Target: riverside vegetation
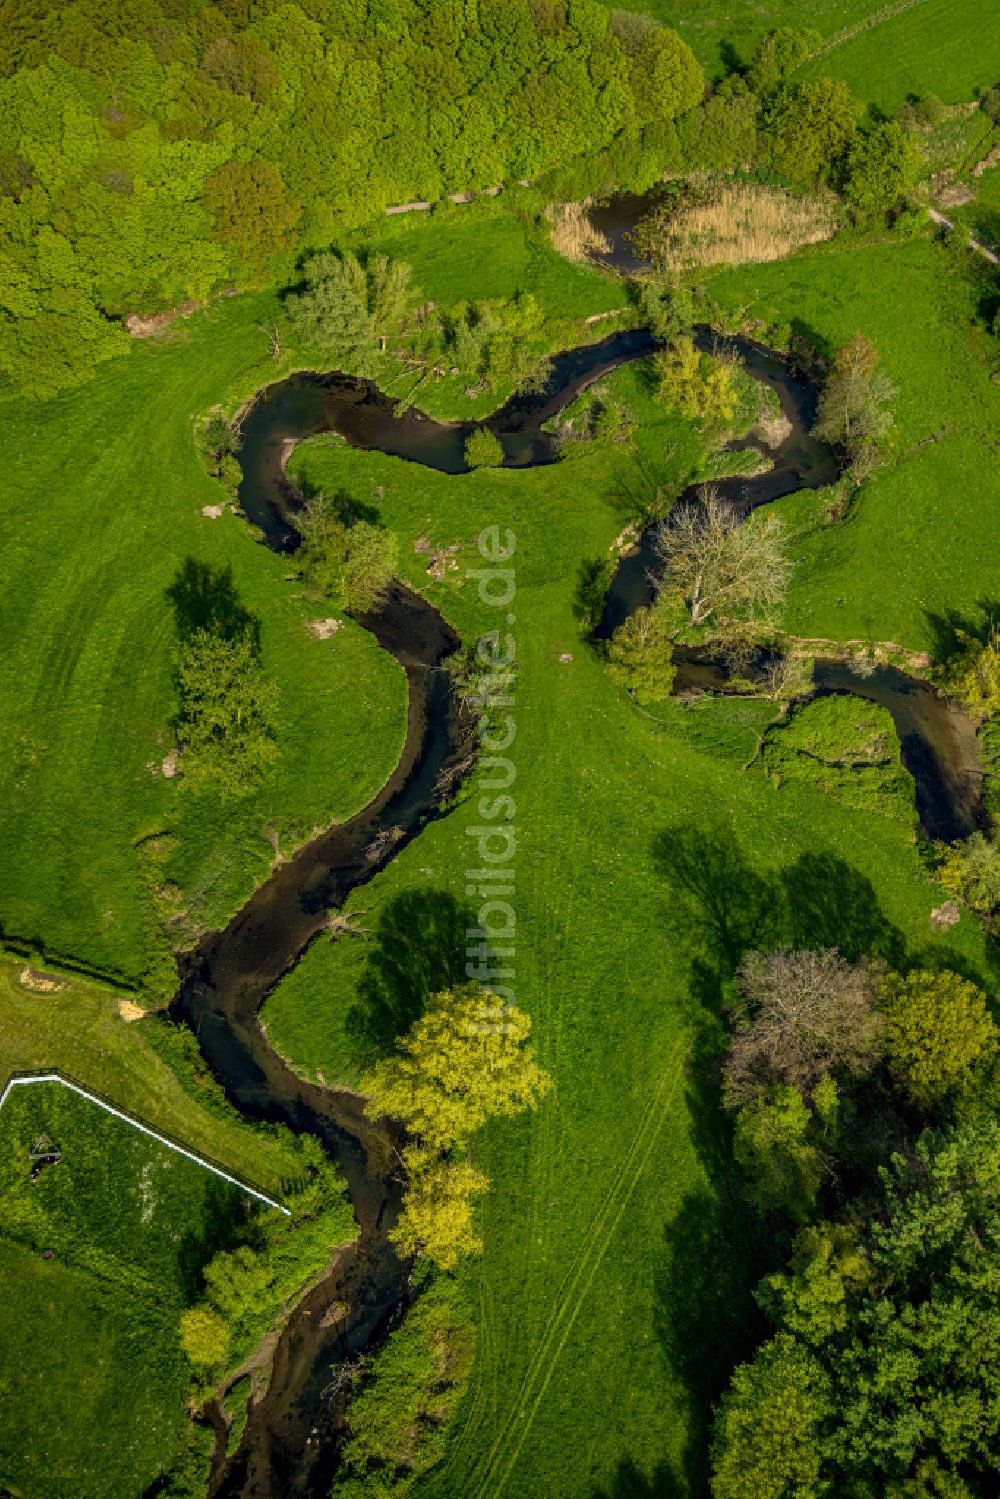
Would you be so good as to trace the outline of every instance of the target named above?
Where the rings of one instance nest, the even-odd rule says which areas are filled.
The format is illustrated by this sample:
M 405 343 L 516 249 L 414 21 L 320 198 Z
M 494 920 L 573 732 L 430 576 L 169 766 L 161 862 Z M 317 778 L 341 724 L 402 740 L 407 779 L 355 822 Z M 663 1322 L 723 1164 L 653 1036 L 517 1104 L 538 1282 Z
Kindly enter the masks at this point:
M 979 8 L 817 3 L 814 34 L 741 17 L 733 33 L 713 6 L 681 6 L 666 26 L 594 3 L 360 6 L 148 7 L 129 15 L 15 2 L 2 46 L 3 412 L 12 434 L 3 780 L 6 820 L 0 918 L 11 943 L 59 973 L 59 957 L 93 969 L 35 994 L 3 965 L 0 1055 L 6 1069 L 61 1065 L 179 1138 L 246 1171 L 294 1210 L 280 1222 L 72 1099 L 5 1104 L 3 1418 L 0 1479 L 27 1495 L 205 1494 L 211 1439 L 184 1411 L 222 1390 L 233 1450 L 262 1390 L 261 1341 L 355 1228 L 337 1176 L 312 1140 L 247 1126 L 219 1095 L 189 1034 L 155 1015 L 125 1024 L 107 981 L 148 1007 L 174 991 L 173 953 L 224 921 L 313 831 L 362 807 L 394 766 L 406 725 L 403 675 L 362 626 L 397 578 L 427 594 L 470 647 L 494 622 L 463 580 L 482 527 L 500 520 L 517 534 L 518 1038 L 503 1056 L 512 1082 L 442 1130 L 415 1103 L 477 1092 L 476 1062 L 434 1030 L 465 1002 L 467 832 L 478 812 L 464 792 L 361 891 L 266 1001 L 268 1037 L 309 1078 L 356 1088 L 409 1126 L 399 1247 L 416 1255 L 411 1303 L 380 1349 L 338 1372 L 351 1388 L 335 1494 L 588 1495 L 988 1494 L 994 1481 L 996 935 L 1000 874 L 991 826 L 954 845 L 924 839 L 891 718 L 874 703 L 810 693 L 821 636 L 862 663 L 918 652 L 979 725 L 989 811 L 998 714 L 991 529 L 1000 510 L 993 449 L 999 405 L 993 271 L 923 218 L 929 174 L 993 138 L 988 91 L 1000 75 Z M 258 388 L 298 368 L 341 368 L 440 418 L 475 423 L 460 477 L 314 437 L 290 457 L 305 541 L 293 559 L 254 545 L 237 514 L 241 415 Z M 836 445 L 845 472 L 831 491 L 789 494 L 751 519 L 722 499 L 676 496 L 770 460 L 728 448 L 778 420 L 773 401 L 695 327 L 751 331 L 819 380 L 816 433 Z M 487 417 L 513 389 L 541 386 L 558 349 L 649 322 L 659 351 L 610 374 L 557 419 L 560 463 L 504 469 Z M 578 256 L 603 247 L 567 206 L 614 188 L 641 191 L 672 178 L 636 235 L 654 261 L 648 282 L 627 288 Z M 603 648 L 589 641 L 620 549 L 658 523 L 664 586 Z M 671 691 L 679 645 L 725 652 L 734 693 L 678 700 Z M 501 197 L 384 219 L 386 205 L 503 185 Z M 800 637 L 802 653 L 761 681 L 753 655 Z M 43 1132 L 64 1155 L 29 1185 L 26 1155 Z

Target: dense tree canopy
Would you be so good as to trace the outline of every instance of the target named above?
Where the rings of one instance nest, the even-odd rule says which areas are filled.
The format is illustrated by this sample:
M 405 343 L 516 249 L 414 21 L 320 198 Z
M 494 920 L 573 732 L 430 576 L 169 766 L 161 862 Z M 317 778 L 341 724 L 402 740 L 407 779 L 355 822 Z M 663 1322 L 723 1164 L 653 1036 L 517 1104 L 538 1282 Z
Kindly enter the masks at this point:
M 952 971 L 933 972 L 916 969 L 904 977 L 891 974 L 882 987 L 878 1000 L 886 1016 L 886 1044 L 890 1068 L 900 1083 L 918 1105 L 931 1109 L 965 1081 L 970 1067 L 988 1061 L 995 1054 L 997 1030 L 989 1014 L 984 993 L 973 984 Z
M 787 1274 L 770 1277 L 760 1299 L 779 1325 L 778 1336 L 761 1348 L 752 1364 L 740 1367 L 718 1411 L 714 1453 L 714 1499 L 819 1495 L 970 1496 L 996 1492 L 1000 1401 L 1000 1125 L 992 1119 L 945 1134 L 927 1132 L 882 1174 L 878 1203 L 858 1232 L 825 1223 L 800 1234 Z
M 269 768 L 278 753 L 274 737 L 274 723 L 277 707 L 277 688 L 263 672 L 255 642 L 249 634 L 231 640 L 201 628 L 181 644 L 178 659 L 178 683 L 181 706 L 175 723 L 181 746 L 182 783 L 197 792 L 213 790 L 224 798 L 247 794 Z
M 324 248 L 343 231 L 367 222 L 387 205 L 573 169 L 575 162 L 614 181 L 642 158 L 653 179 L 676 154 L 674 120 L 701 100 L 704 79 L 693 55 L 676 34 L 645 17 L 609 11 L 596 0 L 403 0 L 376 7 L 350 0 L 269 0 L 253 7 L 148 0 L 128 6 L 21 0 L 15 26 L 0 26 L 0 367 L 21 386 L 45 394 L 77 381 L 128 344 L 117 318 L 197 300 L 229 282 L 248 286 L 291 274 L 296 252 Z

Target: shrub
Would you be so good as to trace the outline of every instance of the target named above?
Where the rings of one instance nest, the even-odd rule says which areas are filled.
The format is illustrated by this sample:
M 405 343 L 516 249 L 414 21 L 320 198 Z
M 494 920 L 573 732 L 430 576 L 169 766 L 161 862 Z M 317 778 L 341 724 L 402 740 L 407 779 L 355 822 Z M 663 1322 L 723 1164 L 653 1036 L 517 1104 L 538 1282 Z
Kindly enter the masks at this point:
M 180 1318 L 180 1338 L 185 1354 L 191 1363 L 203 1370 L 218 1368 L 223 1364 L 229 1347 L 229 1331 L 223 1319 L 208 1307 L 197 1306 L 185 1309 Z
M 637 702 L 645 704 L 668 700 L 671 693 L 676 670 L 672 657 L 672 634 L 666 608 L 656 605 L 637 608 L 618 628 L 607 645 L 607 662 L 610 676 L 629 690 Z
M 503 448 L 499 439 L 489 428 L 482 427 L 474 430 L 466 440 L 464 452 L 465 460 L 470 469 L 500 467 L 503 462 Z

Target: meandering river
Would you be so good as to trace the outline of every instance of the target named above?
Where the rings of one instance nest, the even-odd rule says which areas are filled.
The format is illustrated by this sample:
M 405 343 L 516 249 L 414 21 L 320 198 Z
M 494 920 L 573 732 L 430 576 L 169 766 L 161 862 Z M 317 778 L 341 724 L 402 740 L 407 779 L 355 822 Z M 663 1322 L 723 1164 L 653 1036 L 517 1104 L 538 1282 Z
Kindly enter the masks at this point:
M 331 1373 L 338 1360 L 376 1345 L 407 1300 L 407 1271 L 386 1239 L 399 1207 L 391 1127 L 368 1120 L 356 1095 L 307 1083 L 296 1076 L 271 1046 L 257 1019 L 264 1000 L 354 888 L 372 878 L 430 821 L 469 761 L 473 746 L 441 665 L 460 642 L 429 602 L 396 584 L 377 610 L 359 620 L 399 660 L 407 675 L 409 702 L 406 740 L 399 764 L 382 790 L 348 822 L 317 837 L 271 875 L 223 931 L 211 934 L 183 961 L 182 984 L 172 1012 L 192 1027 L 208 1063 L 235 1105 L 249 1118 L 276 1121 L 317 1135 L 346 1177 L 360 1233 L 293 1313 L 278 1345 L 268 1394 L 251 1412 L 237 1453 L 226 1460 L 220 1436 L 211 1489 L 213 1499 L 247 1496 L 327 1499 L 343 1428 L 345 1395 L 331 1392 Z M 284 476 L 288 452 L 302 438 L 330 430 L 357 447 L 383 451 L 451 473 L 464 471 L 464 441 L 473 424 L 448 425 L 412 409 L 397 417 L 394 403 L 368 381 L 300 373 L 263 390 L 243 422 L 241 506 L 275 550 L 294 551 L 297 495 Z M 840 664 L 820 662 L 819 689 L 850 692 L 884 703 L 894 717 L 926 830 L 933 836 L 958 837 L 980 823 L 977 766 L 972 728 L 930 686 L 886 669 L 860 680 Z M 836 474 L 835 454 L 809 436 L 816 393 L 772 354 L 745 340 L 724 340 L 750 372 L 777 391 L 788 432 L 773 450 L 757 444 L 773 461 L 768 473 L 723 482 L 724 493 L 747 510 L 794 490 L 828 483 Z M 541 425 L 612 368 L 651 352 L 651 334 L 639 328 L 557 357 L 545 391 L 509 401 L 486 423 L 500 438 L 510 467 L 552 463 L 559 449 Z M 618 567 L 599 632 L 606 635 L 650 593 L 651 535 Z M 687 681 L 721 685 L 709 665 L 688 665 Z

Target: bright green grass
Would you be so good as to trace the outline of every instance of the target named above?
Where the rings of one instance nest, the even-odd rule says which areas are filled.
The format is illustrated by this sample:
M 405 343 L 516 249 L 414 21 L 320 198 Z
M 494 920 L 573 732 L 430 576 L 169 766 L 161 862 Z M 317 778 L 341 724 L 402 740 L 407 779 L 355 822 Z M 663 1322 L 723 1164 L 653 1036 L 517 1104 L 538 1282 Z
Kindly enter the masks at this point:
M 20 966 L 0 960 L 0 1090 L 13 1072 L 58 1069 L 186 1147 L 205 1154 L 265 1191 L 280 1195 L 283 1182 L 301 1175 L 301 1164 L 284 1136 L 249 1128 L 234 1113 L 230 1116 L 213 1103 L 218 1090 L 209 1077 L 204 1080 L 201 1100 L 196 1090 L 185 1092 L 177 1076 L 150 1046 L 146 1033 L 155 1020 L 128 1023 L 119 1015 L 115 998 L 77 979 L 55 994 L 30 993 L 16 979 Z
M 892 16 L 886 6 L 886 18 L 809 61 L 796 76 L 807 77 L 830 75 L 844 79 L 856 97 L 891 114 L 906 97 L 934 93 L 947 104 L 969 101 L 976 91 L 991 87 L 1000 77 L 1000 32 L 990 0 L 917 0 Z M 805 22 L 810 11 L 799 10 L 799 25 Z
M 239 1220 L 259 1212 L 275 1213 L 238 1188 L 55 1082 L 13 1088 L 0 1112 L 0 1189 L 5 1235 L 37 1251 L 50 1247 L 60 1260 L 82 1266 L 117 1284 L 129 1296 L 147 1296 L 175 1311 L 198 1298 L 201 1267 L 218 1247 L 228 1247 Z M 62 1158 L 31 1181 L 29 1155 L 34 1140 L 44 1134 L 62 1151 Z
M 282 579 L 288 563 L 251 542 L 236 518 L 206 519 L 200 508 L 223 498 L 201 467 L 192 439 L 192 420 L 215 402 L 272 378 L 256 326 L 273 304 L 246 297 L 199 315 L 161 347 L 140 346 L 84 389 L 49 403 L 11 402 L 1 410 L 7 433 L 7 495 L 2 522 L 4 656 L 0 665 L 0 794 L 5 810 L 0 846 L 0 922 L 6 932 L 133 978 L 143 974 L 156 933 L 150 898 L 141 884 L 136 840 L 167 831 L 177 839 L 163 874 L 182 888 L 189 928 L 221 923 L 266 875 L 274 857 L 265 830 L 276 828 L 285 849 L 334 817 L 344 817 L 366 801 L 396 761 L 402 738 L 403 675 L 367 634 L 349 623 L 333 641 L 320 643 L 306 629 L 318 610 Z M 241 601 L 260 619 L 264 665 L 279 684 L 281 759 L 260 791 L 231 803 L 195 797 L 152 773 L 172 743 L 174 621 L 165 592 L 188 556 L 219 570 L 231 566 Z
M 192 420 L 219 402 L 228 408 L 303 360 L 287 339 L 281 364 L 269 360 L 261 327 L 277 313 L 271 297 L 243 297 L 217 304 L 102 372 L 94 384 L 49 403 L 9 402 L 0 411 L 8 433 L 8 487 L 0 540 L 6 585 L 0 609 L 5 648 L 0 675 L 0 793 L 6 812 L 0 843 L 0 930 L 133 979 L 142 975 L 161 936 L 135 843 L 154 834 L 173 834 L 170 853 L 153 880 L 179 886 L 180 937 L 223 923 L 271 869 L 275 835 L 285 854 L 312 831 L 363 806 L 398 758 L 404 730 L 404 678 L 395 662 L 350 620 L 331 642 L 315 641 L 306 624 L 324 611 L 283 578 L 288 562 L 251 543 L 237 518 L 204 519 L 200 508 L 224 498 L 201 467 L 192 442 Z M 260 620 L 264 663 L 279 685 L 281 760 L 260 790 L 232 804 L 192 796 L 152 773 L 172 744 L 174 622 L 165 592 L 188 556 L 219 570 L 230 565 L 241 600 Z M 444 304 L 456 297 L 510 296 L 530 287 L 550 318 L 554 348 L 588 337 L 584 317 L 628 301 L 613 281 L 556 256 L 520 218 L 498 216 L 490 204 L 412 221 L 386 221 L 382 248 L 411 260 L 424 294 Z M 505 391 L 468 401 L 459 380 L 424 386 L 420 403 L 449 416 L 495 405 Z
M 912 826 L 916 823 L 913 779 L 901 764 L 899 745 L 890 713 L 881 706 L 850 697 L 833 695 L 795 706 L 781 724 L 769 731 L 760 761 L 776 786 L 794 780 L 861 810 L 873 809 Z
M 57 1260 L 43 1262 L 38 1255 L 6 1240 L 0 1242 L 0 1346 L 4 1350 L 0 1381 L 4 1417 L 0 1423 L 0 1480 L 25 1499 L 133 1499 L 151 1482 L 177 1446 L 186 1419 L 182 1403 L 188 1375 L 176 1334 L 176 1318 L 158 1313 L 148 1302 L 122 1301 L 108 1284 Z M 123 1371 L 127 1371 L 127 1398 L 123 1398 Z
M 839 639 L 891 640 L 915 650 L 935 648 L 934 618 L 955 610 L 979 617 L 978 604 L 998 593 L 995 560 L 986 541 L 1000 528 L 1000 475 L 994 446 L 1000 421 L 1000 388 L 989 379 L 996 360 L 995 346 L 975 322 L 977 289 L 942 248 L 926 240 L 855 247 L 826 247 L 781 264 L 725 272 L 713 279 L 713 291 L 725 304 L 771 320 L 779 314 L 831 349 L 860 332 L 880 351 L 881 363 L 897 388 L 894 462 L 864 486 L 851 518 L 836 526 L 825 524 L 825 507 L 806 493 L 777 504 L 796 537 L 797 566 L 783 623 L 795 633 Z
M 679 5 L 672 0 L 633 0 L 622 8 L 605 0 L 612 8 L 646 12 L 676 30 L 692 49 L 711 79 L 731 71 L 734 61 L 744 64 L 749 61 L 758 40 L 773 29 L 784 26 L 811 27 L 828 39 L 859 24 L 882 8 L 878 0 L 809 0 L 806 5 L 790 0 L 772 0 L 760 5 L 725 4 L 720 0 L 683 0 Z
M 628 299 L 619 285 L 593 268 L 568 263 L 549 249 L 542 229 L 533 227 L 527 218 L 515 216 L 497 204 L 482 203 L 438 208 L 431 212 L 392 216 L 357 238 L 360 249 L 375 249 L 412 266 L 413 282 L 425 296 L 443 307 L 461 300 L 514 298 L 519 292 L 530 292 L 545 308 L 548 321 L 577 318 L 621 306 Z
M 976 194 L 974 201 L 947 212 L 953 222 L 967 227 L 974 236 L 996 252 L 1000 252 L 1000 164 L 986 171 L 978 179 L 966 171 L 965 179 Z M 986 139 L 976 154 L 982 160 L 990 150 L 1000 145 L 1000 127 L 996 127 Z
M 0 1304 L 15 1311 L 1 1313 L 5 1418 L 0 1424 L 0 1478 L 30 1499 L 113 1499 L 141 1493 L 163 1465 L 167 1465 L 185 1434 L 184 1395 L 189 1376 L 179 1344 L 178 1321 L 181 1311 L 200 1296 L 202 1267 L 217 1249 L 230 1246 L 247 1216 L 270 1212 L 241 1191 L 54 1083 L 13 1090 L 0 1113 L 0 1214 L 5 1234 L 0 1256 Z M 43 1132 L 60 1148 L 63 1157 L 31 1182 L 29 1151 Z M 53 1262 L 39 1262 L 43 1250 L 52 1252 Z
M 383 458 L 314 446 L 300 458 L 315 479 L 363 495 L 381 485 L 385 521 L 399 533 L 412 578 L 422 578 L 413 538 L 461 543 L 460 564 L 474 566 L 472 543 L 482 525 L 509 526 L 517 534 L 515 623 L 521 666 L 516 693 L 517 909 L 516 992 L 556 1089 L 532 1118 L 497 1124 L 475 1143 L 474 1158 L 494 1182 L 481 1214 L 486 1253 L 462 1272 L 476 1309 L 477 1360 L 441 1466 L 419 1490 L 426 1499 L 588 1499 L 624 1491 L 630 1461 L 658 1493 L 699 1494 L 704 1472 L 704 1413 L 753 1325 L 745 1281 L 752 1272 L 745 1220 L 726 1169 L 728 1149 L 713 1087 L 697 1056 L 700 1043 L 718 1034 L 711 990 L 719 943 L 702 935 L 680 884 L 659 868 L 653 841 L 667 827 L 721 828 L 719 850 L 733 849 L 731 827 L 757 868 L 792 871 L 790 935 L 801 942 L 862 943 L 884 914 L 908 948 L 961 963 L 982 978 L 985 967 L 980 931 L 965 919 L 948 938 L 932 935 L 928 917 L 940 894 L 921 871 L 910 827 L 791 783 L 776 791 L 761 769 L 744 770 L 770 708 L 724 702 L 688 712 L 669 705 L 659 725 L 636 711 L 580 637 L 574 601 L 581 564 L 605 553 L 628 515 L 651 496 L 679 427 L 642 404 L 641 371 L 632 370 L 619 383 L 644 416 L 638 453 L 578 449 L 561 466 L 449 478 Z M 370 934 L 317 945 L 265 1006 L 269 1035 L 303 1068 L 350 1080 L 364 1060 L 344 1026 L 366 978 L 381 977 L 380 1002 L 409 1004 L 414 955 L 432 953 L 421 980 L 433 988 L 461 968 L 467 870 L 477 865 L 469 829 L 481 821 L 474 781 L 469 799 L 424 831 L 348 908 Z M 498 622 L 460 572 L 427 590 L 469 639 Z M 717 889 L 733 922 L 752 876 L 738 867 Z

